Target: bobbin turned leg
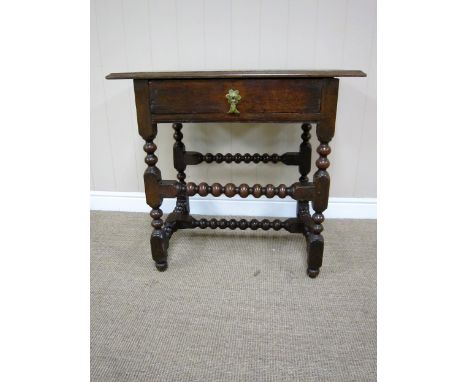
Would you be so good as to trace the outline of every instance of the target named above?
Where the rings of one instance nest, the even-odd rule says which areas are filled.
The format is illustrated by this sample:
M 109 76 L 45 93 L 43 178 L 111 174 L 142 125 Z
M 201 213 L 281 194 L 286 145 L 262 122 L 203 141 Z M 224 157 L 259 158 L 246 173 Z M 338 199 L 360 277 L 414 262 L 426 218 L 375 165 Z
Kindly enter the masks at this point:
M 311 138 L 310 131 L 312 127 L 310 123 L 304 123 L 301 127 L 303 131 L 302 136 L 301 134 L 302 141 L 299 152 L 299 171 L 301 175 L 298 181 L 302 184 L 307 184 L 309 181 L 308 175 L 311 169 L 311 146 L 309 142 L 310 138 Z M 304 201 L 298 200 L 297 204 L 296 213 L 298 219 L 304 216 L 310 216 L 309 201 Z
M 307 263 L 307 273 L 309 277 L 313 278 L 317 277 L 320 271 L 322 265 L 324 246 L 324 238 L 320 233 L 324 229 L 319 221 L 323 221 L 323 214 L 319 213 L 315 213 L 312 217 L 314 224 L 310 227 L 305 228 L 307 232 L 306 234 L 308 258 Z
M 161 193 L 161 173 L 157 165 L 158 159 L 155 153 L 157 146 L 153 141 L 157 134 L 157 124 L 152 122 L 151 118 L 149 96 L 148 80 L 134 80 L 134 86 L 139 134 L 146 142 L 143 148 L 147 154 L 145 160 L 147 167 L 144 174 L 144 180 L 146 199 L 147 204 L 152 208 L 150 215 L 153 219 L 151 224 L 153 228 L 150 240 L 151 246 L 152 257 L 156 264 L 156 268 L 160 271 L 167 270 L 167 252 L 169 236 L 163 228 L 164 223 L 162 219 L 163 213 L 160 207 L 163 201 Z
M 330 184 L 330 178 L 328 172 L 326 171 L 330 164 L 327 158 L 331 151 L 328 144 L 333 135 L 334 129 L 334 124 L 328 121 L 320 121 L 317 126 L 317 134 L 320 144 L 317 149 L 319 156 L 316 162 L 317 170 L 314 175 L 313 180 L 315 188 L 314 200 L 312 202 L 312 207 L 315 212 L 304 226 L 305 233 L 307 241 L 308 261 L 308 267 L 307 272 L 310 278 L 315 278 L 319 273 L 322 265 L 324 246 L 324 239 L 321 233 L 324 230 L 322 224 L 324 220 L 323 212 L 327 209 L 328 205 L 329 188 Z
M 174 135 L 175 142 L 173 148 L 173 156 L 174 168 L 178 171 L 177 178 L 181 184 L 185 184 L 186 174 L 185 175 L 186 164 L 184 159 L 185 151 L 185 146 L 182 141 L 183 135 L 181 130 L 183 126 L 182 123 L 174 123 L 172 126 L 174 130 Z M 184 215 L 188 215 L 190 211 L 189 200 L 188 196 L 177 196 L 176 206 L 174 212 Z
M 155 135 L 147 139 L 144 149 L 147 154 L 145 161 L 148 165 L 144 175 L 145 186 L 145 190 L 147 202 L 152 208 L 150 215 L 153 219 L 151 224 L 154 229 L 151 235 L 151 246 L 152 256 L 158 270 L 163 271 L 167 269 L 167 258 L 168 238 L 164 229 L 163 228 L 164 223 L 162 219 L 163 211 L 160 209 L 163 199 L 159 194 L 159 187 L 161 180 L 161 174 L 159 169 L 155 166 L 158 160 L 157 156 L 154 153 L 157 147 L 153 142 Z
M 152 209 L 151 215 L 153 218 L 152 224 L 155 228 L 152 233 L 150 243 L 151 241 L 151 248 L 153 260 L 155 261 L 156 268 L 160 271 L 165 271 L 168 266 L 167 259 L 168 239 L 164 230 L 158 227 L 162 227 L 163 223 L 162 219 L 159 218 L 162 216 L 162 211 L 159 209 Z

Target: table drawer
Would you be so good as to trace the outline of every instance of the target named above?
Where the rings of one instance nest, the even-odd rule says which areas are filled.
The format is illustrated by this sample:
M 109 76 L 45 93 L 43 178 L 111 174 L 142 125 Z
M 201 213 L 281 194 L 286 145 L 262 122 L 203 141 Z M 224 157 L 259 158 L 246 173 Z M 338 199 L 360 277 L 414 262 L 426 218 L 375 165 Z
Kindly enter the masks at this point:
M 257 120 L 281 119 L 300 120 L 307 116 L 321 113 L 322 91 L 326 82 L 322 79 L 296 78 L 292 79 L 207 79 L 153 80 L 149 81 L 150 99 L 150 107 L 155 121 L 234 121 Z M 241 98 L 233 107 L 226 96 L 230 90 L 237 91 Z

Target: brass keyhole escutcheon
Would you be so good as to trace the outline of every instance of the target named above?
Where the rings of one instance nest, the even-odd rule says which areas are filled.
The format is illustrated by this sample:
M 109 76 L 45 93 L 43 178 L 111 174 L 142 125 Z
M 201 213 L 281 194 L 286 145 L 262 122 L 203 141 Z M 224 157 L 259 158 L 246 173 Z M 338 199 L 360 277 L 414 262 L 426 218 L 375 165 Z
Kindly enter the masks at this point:
M 226 95 L 226 97 L 230 106 L 230 110 L 226 113 L 238 114 L 240 113 L 237 108 L 237 105 L 239 101 L 240 101 L 242 97 L 240 96 L 239 91 L 234 89 L 230 89 Z

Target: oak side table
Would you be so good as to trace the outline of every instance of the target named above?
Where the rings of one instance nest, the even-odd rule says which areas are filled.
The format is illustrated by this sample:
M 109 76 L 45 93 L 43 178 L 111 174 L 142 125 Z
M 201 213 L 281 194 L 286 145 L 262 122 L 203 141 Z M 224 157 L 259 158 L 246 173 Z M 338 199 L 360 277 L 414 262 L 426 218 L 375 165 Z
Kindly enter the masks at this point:
M 227 71 L 111 73 L 106 79 L 133 79 L 139 133 L 146 142 L 143 148 L 147 154 L 145 161 L 148 166 L 144 174 L 146 200 L 151 209 L 153 231 L 150 238 L 152 256 L 159 271 L 166 271 L 169 241 L 173 233 L 179 229 L 200 228 L 286 230 L 292 233 L 303 233 L 307 243 L 307 274 L 313 278 L 318 275 L 322 264 L 324 245 L 323 231 L 324 212 L 328 205 L 330 179 L 327 169 L 330 163 L 327 157 L 331 151 L 329 144 L 334 135 L 339 81 L 338 77 L 366 77 L 365 72 L 354 70 L 329 70 L 311 71 L 302 70 L 298 71 Z M 288 152 L 281 154 L 215 154 L 186 151 L 183 141 L 182 122 L 302 122 L 302 141 L 297 152 Z M 190 215 L 189 198 L 195 194 L 232 197 L 237 194 L 244 198 L 251 194 L 256 198 L 263 196 L 270 198 L 276 196 L 280 198 L 291 197 L 297 201 L 296 216 L 283 221 L 275 220 L 195 219 Z M 298 166 L 300 175 L 299 181 L 291 185 L 253 185 L 215 184 L 185 182 L 187 165 L 195 165 L 203 162 L 208 163 L 255 163 L 280 162 L 286 165 Z M 155 139 L 158 123 L 173 123 L 175 143 L 173 149 L 174 168 L 178 171 L 177 180 L 163 180 L 157 162 Z M 320 144 L 317 149 L 318 157 L 316 161 L 317 170 L 310 182 L 308 176 L 311 169 L 311 152 L 310 137 L 311 123 L 316 123 L 316 133 Z M 176 198 L 176 207 L 163 222 L 163 212 L 160 207 L 164 198 Z M 310 215 L 309 202 L 311 202 L 314 213 Z

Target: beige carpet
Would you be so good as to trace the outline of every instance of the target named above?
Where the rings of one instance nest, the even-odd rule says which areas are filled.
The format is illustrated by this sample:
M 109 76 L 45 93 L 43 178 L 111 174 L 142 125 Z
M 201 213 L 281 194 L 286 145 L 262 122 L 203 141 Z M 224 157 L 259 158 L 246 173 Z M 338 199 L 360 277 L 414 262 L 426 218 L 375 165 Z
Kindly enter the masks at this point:
M 335 381 L 376 381 L 376 222 L 368 220 L 329 220 L 324 224 L 325 248 L 324 264 L 319 278 L 311 279 L 306 276 L 305 241 L 302 235 L 278 231 L 185 230 L 176 232 L 171 239 L 168 270 L 162 274 L 156 271 L 149 249 L 150 218 L 147 214 L 106 212 L 91 212 L 91 381 Z

